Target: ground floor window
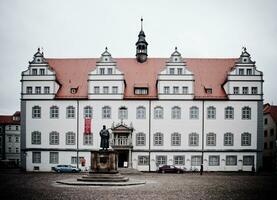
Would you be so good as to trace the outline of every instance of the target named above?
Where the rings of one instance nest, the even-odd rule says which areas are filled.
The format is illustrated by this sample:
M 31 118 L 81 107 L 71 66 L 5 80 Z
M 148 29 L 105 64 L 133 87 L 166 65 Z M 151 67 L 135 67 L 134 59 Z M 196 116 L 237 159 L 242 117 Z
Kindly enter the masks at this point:
M 148 165 L 149 163 L 149 156 L 138 156 L 138 165 Z
M 184 165 L 185 157 L 186 156 L 174 156 L 174 165 Z
M 219 166 L 220 158 L 220 156 L 209 156 L 209 166 Z
M 59 153 L 57 152 L 50 152 L 49 163 L 52 164 L 58 164 L 59 162 Z
M 41 163 L 41 152 L 33 152 L 32 155 L 32 163 Z
M 167 164 L 167 157 L 165 156 L 156 156 L 156 163 L 159 167 L 159 165 L 163 165 Z
M 71 164 L 77 164 L 77 157 L 76 156 L 72 156 L 71 159 Z M 83 158 L 85 157 L 79 157 L 79 163 L 81 163 L 81 160 L 85 159 Z
M 253 166 L 254 164 L 254 156 L 243 156 L 243 165 L 249 166 Z
M 237 156 L 231 155 L 230 156 L 226 156 L 226 166 L 233 166 L 237 165 Z
M 191 156 L 191 166 L 200 166 L 201 164 L 201 156 Z

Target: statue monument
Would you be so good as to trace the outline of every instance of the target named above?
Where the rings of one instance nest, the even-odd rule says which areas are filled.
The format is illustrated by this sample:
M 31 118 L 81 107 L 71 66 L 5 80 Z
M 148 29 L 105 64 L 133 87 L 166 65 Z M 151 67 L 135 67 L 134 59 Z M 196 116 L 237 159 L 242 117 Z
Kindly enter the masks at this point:
M 108 130 L 107 130 L 105 125 L 103 125 L 103 129 L 101 130 L 99 134 L 100 134 L 101 138 L 100 148 L 101 146 L 102 150 L 106 150 L 107 151 L 109 147 L 109 140 L 110 136 L 109 138 L 110 135 Z

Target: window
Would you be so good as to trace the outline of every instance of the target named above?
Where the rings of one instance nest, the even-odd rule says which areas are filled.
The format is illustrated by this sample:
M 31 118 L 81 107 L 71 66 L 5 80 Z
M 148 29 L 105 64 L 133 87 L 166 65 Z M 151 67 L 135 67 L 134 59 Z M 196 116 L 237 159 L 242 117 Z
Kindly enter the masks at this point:
M 50 118 L 53 118 L 51 119 L 55 118 L 59 118 L 59 110 L 58 106 L 53 106 L 51 107 L 50 108 Z
M 127 119 L 128 117 L 128 109 L 125 107 L 120 107 L 118 111 L 118 118 L 121 119 Z
M 167 156 L 156 156 L 156 165 L 158 166 L 167 164 Z
M 49 144 L 52 145 L 59 145 L 59 133 L 54 131 L 50 133 L 49 136 Z
M 93 134 L 84 134 L 83 140 L 83 144 L 86 145 L 93 145 Z
M 71 164 L 77 164 L 77 157 L 73 156 L 71 158 Z M 83 158 L 85 157 L 79 157 L 79 162 L 81 165 L 81 160 L 85 159 Z
M 17 135 L 15 138 L 15 142 L 18 143 L 19 143 L 19 137 Z
M 32 152 L 32 163 L 41 163 L 41 152 Z
M 242 133 L 241 136 L 241 146 L 250 146 L 251 144 L 251 134 L 249 133 Z
M 71 106 L 68 106 L 66 109 L 66 114 L 67 118 L 75 118 L 75 107 Z
M 212 94 L 212 88 L 206 88 L 206 93 L 208 94 Z
M 145 119 L 146 117 L 146 111 L 145 107 L 141 106 L 139 106 L 138 108 L 137 106 L 136 114 L 136 118 L 139 119 Z
M 92 107 L 88 106 L 84 107 L 84 118 L 92 118 Z
M 117 86 L 113 86 L 112 88 L 112 92 L 113 94 L 117 94 L 118 92 L 118 87 Z
M 172 108 L 171 117 L 173 119 L 181 119 L 181 108 L 176 106 Z
M 50 152 L 49 163 L 52 164 L 58 164 L 59 162 L 59 153 L 57 152 Z
M 100 68 L 100 74 L 103 75 L 105 74 L 105 68 Z
M 170 68 L 169 70 L 169 74 L 172 75 L 175 73 L 175 69 L 174 68 Z
M 10 136 L 8 136 L 8 142 L 12 143 L 10 142 L 12 142 L 12 137 Z
M 172 135 L 171 133 L 171 145 L 174 146 L 180 146 L 181 144 L 181 134 L 177 133 L 173 133 Z
M 185 162 L 185 156 L 175 156 L 173 157 L 174 163 L 173 161 L 174 165 L 184 165 L 185 164 L 184 160 Z
M 104 94 L 108 94 L 109 92 L 109 87 L 108 86 L 104 86 L 103 88 L 103 92 Z
M 71 132 L 67 132 L 66 135 L 66 145 L 75 145 L 75 133 Z
M 177 71 L 178 75 L 184 74 L 183 73 L 183 69 L 182 68 L 178 68 Z
M 32 132 L 31 136 L 32 134 L 32 144 L 41 144 L 41 133 L 37 131 L 33 131 L 35 132 Z
M 264 137 L 267 137 L 268 133 L 267 130 L 264 130 Z
M 248 75 L 252 75 L 252 69 L 248 69 L 246 70 L 247 74 Z
M 274 129 L 270 129 L 270 135 L 271 137 L 274 136 Z
M 208 133 L 207 136 L 207 141 L 206 142 L 207 146 L 216 146 L 216 134 L 214 133 Z
M 46 86 L 45 88 L 44 86 L 44 92 L 45 94 L 49 94 L 50 92 L 50 87 Z
M 45 75 L 45 69 L 40 69 L 40 75 Z
M 148 93 L 148 88 L 135 88 L 135 94 L 138 95 L 147 95 Z
M 41 118 L 41 107 L 37 106 L 34 106 L 32 109 L 32 118 Z
M 244 69 L 239 69 L 239 75 L 244 75 Z
M 212 106 L 211 106 L 207 108 L 207 118 L 210 119 L 216 119 L 216 108 Z
M 264 149 L 267 149 L 268 147 L 267 142 L 264 142 Z
M 155 107 L 154 110 L 154 119 L 163 119 L 163 108 L 159 106 L 160 107 Z
M 209 166 L 219 166 L 220 162 L 219 164 L 220 160 L 220 156 L 209 156 Z
M 191 156 L 191 166 L 200 166 L 202 162 L 201 156 Z
M 95 86 L 94 88 L 94 92 L 95 94 L 99 94 L 100 92 L 100 87 L 99 86 Z
M 19 153 L 19 148 L 17 146 L 15 152 L 18 153 Z
M 179 94 L 179 87 L 178 86 L 174 86 L 173 89 L 173 94 Z
M 233 142 L 234 138 L 232 137 L 234 137 L 232 133 L 225 133 L 224 136 L 224 146 L 233 146 Z
M 253 166 L 254 164 L 254 156 L 243 156 L 243 165 L 248 166 Z
M 12 148 L 10 147 L 8 147 L 8 153 L 12 153 Z
M 258 91 L 257 87 L 252 87 L 251 90 L 252 95 L 253 94 L 257 94 L 258 92 Z
M 163 134 L 161 133 L 155 133 L 154 136 L 154 146 L 162 146 L 163 144 Z
M 11 125 L 9 125 L 8 128 L 8 130 L 11 130 Z
M 243 107 L 242 110 L 242 119 L 250 120 L 251 118 L 251 108 L 249 107 Z
M 136 136 L 136 146 L 145 146 L 145 141 L 146 135 L 143 133 L 137 133 Z
M 32 87 L 27 87 L 26 90 L 27 95 L 28 94 L 32 94 Z
M 164 94 L 169 94 L 170 92 L 170 87 L 166 86 L 165 88 L 164 86 Z
M 35 93 L 37 94 L 41 94 L 41 87 L 35 87 Z
M 267 125 L 268 123 L 268 119 L 266 117 L 264 120 L 264 124 Z
M 198 119 L 199 115 L 199 111 L 198 107 L 194 106 L 190 108 L 190 119 Z
M 234 108 L 229 106 L 225 108 L 225 119 L 234 119 Z
M 108 73 L 109 75 L 113 74 L 113 69 L 112 68 L 108 68 Z
M 199 144 L 199 134 L 195 133 L 191 133 L 190 135 L 189 133 L 189 146 L 198 146 Z
M 239 94 L 239 87 L 233 87 L 233 94 Z
M 233 155 L 229 155 L 231 156 L 226 156 L 226 166 L 233 166 L 237 165 L 237 156 Z
M 105 119 L 110 119 L 111 117 L 111 108 L 108 106 L 104 106 L 102 109 L 102 118 Z
M 242 87 L 242 93 L 244 94 L 248 94 L 248 87 Z
M 32 75 L 37 75 L 37 69 L 32 69 Z
M 182 87 L 182 90 L 183 94 L 188 94 L 188 87 L 184 86 L 186 87 Z
M 149 156 L 138 156 L 138 165 L 148 165 L 149 163 Z

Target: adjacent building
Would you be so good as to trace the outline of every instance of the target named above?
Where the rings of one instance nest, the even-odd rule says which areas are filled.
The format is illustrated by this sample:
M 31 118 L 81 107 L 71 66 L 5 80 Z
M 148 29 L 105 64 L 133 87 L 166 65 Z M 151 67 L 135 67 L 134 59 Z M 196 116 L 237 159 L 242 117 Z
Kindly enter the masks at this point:
M 199 169 L 202 163 L 206 171 L 249 171 L 262 167 L 263 133 L 263 73 L 257 69 L 245 47 L 238 58 L 183 58 L 176 47 L 173 53 L 167 58 L 148 58 L 148 45 L 144 31 L 141 28 L 136 45 L 136 58 L 113 58 L 106 47 L 100 58 L 80 58 L 76 59 L 46 58 L 39 48 L 36 52 L 26 71 L 22 72 L 21 87 L 21 107 L 22 159 L 23 167 L 28 171 L 50 171 L 52 167 L 58 164 L 70 164 L 77 165 L 84 170 L 90 167 L 90 150 L 98 150 L 100 145 L 99 132 L 105 124 L 111 133 L 110 147 L 118 151 L 118 167 L 126 165 L 141 171 L 155 171 L 160 164 L 172 164 L 189 169 Z

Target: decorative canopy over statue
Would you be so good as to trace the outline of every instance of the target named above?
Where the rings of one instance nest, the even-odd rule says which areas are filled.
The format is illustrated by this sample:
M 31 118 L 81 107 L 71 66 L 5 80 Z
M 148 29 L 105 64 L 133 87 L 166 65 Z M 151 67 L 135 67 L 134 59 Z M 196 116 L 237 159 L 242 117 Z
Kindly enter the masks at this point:
M 100 146 L 102 149 L 103 150 L 108 150 L 109 146 L 109 137 L 110 137 L 108 129 L 107 130 L 105 125 L 103 125 L 103 129 L 100 131 L 101 141 Z

